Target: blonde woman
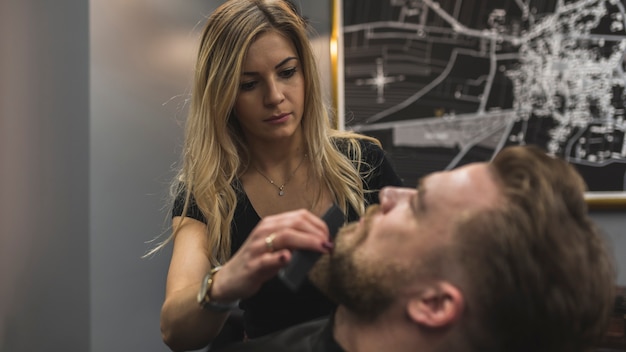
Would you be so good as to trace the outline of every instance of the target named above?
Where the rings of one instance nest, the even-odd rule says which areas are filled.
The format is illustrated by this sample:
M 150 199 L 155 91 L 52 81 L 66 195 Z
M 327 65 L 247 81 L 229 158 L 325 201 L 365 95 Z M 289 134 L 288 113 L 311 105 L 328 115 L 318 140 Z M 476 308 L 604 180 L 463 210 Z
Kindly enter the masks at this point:
M 290 3 L 284 0 L 231 0 L 224 3 L 208 19 L 202 35 L 186 132 L 182 167 L 173 188 L 174 197 L 172 235 L 164 244 L 173 240 L 173 251 L 166 286 L 166 295 L 161 314 L 161 326 L 164 342 L 174 350 L 198 349 L 215 341 L 232 309 L 243 310 L 244 334 L 239 339 L 258 337 L 332 312 L 334 305 L 307 281 L 298 291 L 292 292 L 276 278 L 277 272 L 289 262 L 293 250 L 303 249 L 326 253 L 332 250 L 328 229 L 320 217 L 333 203 L 339 205 L 348 221 L 357 220 L 368 204 L 378 203 L 378 190 L 387 185 L 401 185 L 400 180 L 390 165 L 377 141 L 371 138 L 333 129 L 322 95 L 318 74 L 305 23 Z

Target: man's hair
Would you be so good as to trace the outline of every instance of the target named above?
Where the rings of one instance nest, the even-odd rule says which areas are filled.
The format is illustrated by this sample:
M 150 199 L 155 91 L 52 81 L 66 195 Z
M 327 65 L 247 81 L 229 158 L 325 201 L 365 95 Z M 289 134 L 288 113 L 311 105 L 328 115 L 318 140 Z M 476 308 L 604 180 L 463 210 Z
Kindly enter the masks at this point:
M 614 298 L 614 267 L 602 235 L 589 217 L 584 197 L 585 183 L 572 166 L 560 159 L 551 157 L 536 146 L 508 147 L 497 155 L 489 167 L 501 194 L 501 202 L 461 222 L 455 234 L 455 249 L 464 280 L 461 285 L 466 297 L 466 310 L 461 326 L 462 333 L 475 351 L 531 351 L 536 352 L 585 351 L 604 333 Z

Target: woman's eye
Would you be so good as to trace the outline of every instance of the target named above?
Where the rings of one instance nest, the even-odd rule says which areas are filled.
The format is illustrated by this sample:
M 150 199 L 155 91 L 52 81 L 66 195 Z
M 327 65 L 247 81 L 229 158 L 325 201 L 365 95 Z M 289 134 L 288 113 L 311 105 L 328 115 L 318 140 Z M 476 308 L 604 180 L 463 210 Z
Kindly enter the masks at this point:
M 293 76 L 297 71 L 298 70 L 294 67 L 292 68 L 286 69 L 284 70 L 279 73 L 280 77 L 285 78 L 289 78 Z
M 256 86 L 256 82 L 255 81 L 251 81 L 249 82 L 245 82 L 240 84 L 240 89 L 246 91 L 251 90 Z

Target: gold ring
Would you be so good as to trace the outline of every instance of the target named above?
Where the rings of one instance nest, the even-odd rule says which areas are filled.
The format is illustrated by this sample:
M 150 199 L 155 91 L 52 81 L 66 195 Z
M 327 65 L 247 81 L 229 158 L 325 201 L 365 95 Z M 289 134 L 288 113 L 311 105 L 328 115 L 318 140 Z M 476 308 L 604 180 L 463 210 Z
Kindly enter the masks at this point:
M 266 247 L 269 252 L 274 252 L 273 240 L 275 239 L 276 235 L 277 234 L 273 233 L 271 234 L 265 238 L 265 243 Z

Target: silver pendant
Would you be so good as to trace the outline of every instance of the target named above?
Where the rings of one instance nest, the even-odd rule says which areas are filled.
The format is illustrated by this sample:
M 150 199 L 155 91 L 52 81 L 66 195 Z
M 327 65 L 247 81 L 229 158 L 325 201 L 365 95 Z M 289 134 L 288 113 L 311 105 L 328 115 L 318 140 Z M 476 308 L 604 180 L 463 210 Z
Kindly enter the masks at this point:
M 281 196 L 285 195 L 284 194 L 284 191 L 283 190 L 279 190 L 279 191 L 278 195 Z

